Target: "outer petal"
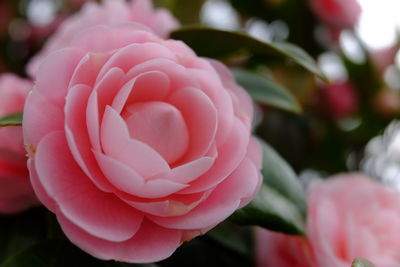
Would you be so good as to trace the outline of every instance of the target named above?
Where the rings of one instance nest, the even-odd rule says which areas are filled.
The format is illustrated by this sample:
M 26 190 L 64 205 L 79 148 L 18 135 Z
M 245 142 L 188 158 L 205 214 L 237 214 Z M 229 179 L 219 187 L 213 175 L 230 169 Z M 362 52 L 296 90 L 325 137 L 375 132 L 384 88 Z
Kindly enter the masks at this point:
M 44 60 L 39 69 L 36 82 L 35 90 L 48 100 L 58 106 L 63 106 L 65 102 L 65 99 L 71 78 L 76 67 L 84 55 L 83 51 L 79 49 L 68 48 L 66 49 L 59 50 L 53 53 Z
M 60 131 L 49 134 L 43 138 L 39 145 L 35 158 L 35 167 L 41 184 L 49 197 L 54 200 L 57 204 L 59 211 L 80 227 L 92 235 L 112 241 L 121 241 L 126 240 L 133 236 L 139 228 L 143 217 L 143 215 L 118 199 L 112 194 L 105 193 L 98 190 L 88 179 L 76 164 L 69 151 L 65 138 L 64 133 Z
M 23 126 L 24 142 L 27 147 L 28 152 L 34 152 L 35 149 L 40 141 L 46 134 L 50 132 L 62 130 L 64 126 L 63 123 L 64 122 L 63 109 L 60 107 L 52 103 L 47 101 L 38 91 L 34 90 L 28 95 L 24 109 Z
M 87 28 L 75 34 L 70 44 L 66 44 L 67 46 L 78 47 L 86 52 L 102 53 L 112 51 L 124 47 L 133 43 L 141 43 L 149 40 L 149 36 L 154 36 L 149 33 L 147 28 L 143 25 L 135 23 L 125 23 L 116 27 L 105 25 L 96 25 L 96 26 Z
M 186 215 L 174 217 L 166 217 L 148 216 L 149 219 L 164 227 L 176 229 L 201 229 L 216 225 L 222 221 L 235 211 L 239 206 L 242 198 L 247 198 L 255 193 L 255 189 L 259 183 L 260 177 L 255 167 L 250 160 L 245 159 L 238 167 L 225 181 L 218 185 L 208 198 Z
M 34 160 L 32 158 L 28 160 L 28 167 L 30 174 L 30 180 L 34 191 L 36 195 L 42 204 L 44 204 L 48 209 L 54 213 L 55 211 L 56 213 L 57 205 L 53 199 L 51 199 L 43 187 L 38 177 L 37 172 L 35 168 Z
M 116 243 L 97 238 L 83 231 L 60 214 L 57 216 L 63 230 L 73 243 L 88 253 L 98 258 L 105 260 L 115 259 L 113 260 L 135 263 L 143 263 L 159 261 L 168 257 L 174 252 L 181 242 L 181 231 L 168 229 L 158 226 L 146 220 L 144 220 L 138 232 L 131 239 L 124 242 Z

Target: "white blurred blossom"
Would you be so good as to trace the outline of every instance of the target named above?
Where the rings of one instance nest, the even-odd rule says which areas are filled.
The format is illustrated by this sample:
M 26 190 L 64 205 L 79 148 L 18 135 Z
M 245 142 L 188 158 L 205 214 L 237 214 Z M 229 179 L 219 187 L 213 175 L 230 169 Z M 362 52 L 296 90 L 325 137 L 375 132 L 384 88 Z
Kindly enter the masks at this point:
M 366 146 L 364 159 L 362 160 L 361 165 L 362 170 L 382 183 L 400 191 L 400 121 L 393 121 L 387 128 L 383 134 L 372 139 Z

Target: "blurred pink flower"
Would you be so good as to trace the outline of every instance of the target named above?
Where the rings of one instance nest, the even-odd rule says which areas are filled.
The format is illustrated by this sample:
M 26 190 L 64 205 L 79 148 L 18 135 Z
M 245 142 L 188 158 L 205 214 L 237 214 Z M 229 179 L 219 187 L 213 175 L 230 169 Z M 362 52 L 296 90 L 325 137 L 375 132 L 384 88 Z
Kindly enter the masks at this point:
M 8 29 L 9 24 L 13 16 L 12 11 L 8 2 L 7 4 L 7 1 L 3 1 L 1 2 L 0 3 L 0 36 L 6 34 Z
M 307 240 L 303 240 L 299 237 L 286 236 L 281 234 L 260 232 L 258 244 L 265 247 L 258 248 L 259 266 L 290 267 L 296 266 L 303 267 L 349 267 L 354 259 L 358 257 L 366 258 L 380 267 L 393 267 L 400 266 L 400 238 L 400 194 L 373 181 L 364 175 L 356 173 L 338 175 L 312 185 L 308 197 L 308 213 Z M 260 256 L 261 252 L 266 254 Z
M 312 9 L 319 19 L 329 25 L 335 28 L 352 28 L 356 24 L 358 20 L 362 10 L 360 5 L 357 0 L 309 0 Z
M 261 150 L 259 144 L 250 134 L 253 117 L 253 104 L 249 95 L 236 84 L 230 71 L 221 63 L 197 57 L 193 51 L 180 41 L 161 39 L 138 24 L 122 24 L 115 26 L 99 26 L 91 28 L 73 40 L 69 48 L 58 50 L 45 59 L 38 72 L 36 84 L 25 105 L 23 126 L 25 139 L 30 157 L 28 164 L 34 189 L 42 202 L 56 214 L 63 230 L 72 242 L 95 257 L 130 262 L 151 262 L 166 258 L 183 242 L 209 230 L 251 200 L 261 183 Z
M 307 242 L 306 238 L 295 236 L 291 236 L 266 230 L 258 227 L 257 231 L 256 256 L 256 267 L 312 267 L 313 266 L 312 252 Z
M 30 184 L 28 170 L 26 166 L 27 159 L 23 144 L 22 131 L 21 127 L 14 126 L 0 127 L 0 213 L 12 213 L 19 212 L 29 207 L 38 203 Z M 31 82 L 19 78 L 9 73 L 0 74 L 0 118 L 10 114 L 22 111 L 26 97 L 32 86 Z
M 68 4 L 73 7 L 76 8 L 78 8 L 84 4 L 88 2 L 92 2 L 96 0 L 67 0 Z
M 322 108 L 327 112 L 330 117 L 338 119 L 346 117 L 353 115 L 357 111 L 358 107 L 358 100 L 356 92 L 354 88 L 351 83 L 347 82 L 338 82 L 336 83 L 323 85 L 321 92 L 320 101 L 321 99 Z
M 58 30 L 49 39 L 45 44 L 43 48 L 27 65 L 27 71 L 31 77 L 35 77 L 38 68 L 44 58 L 54 51 L 68 46 L 76 36 L 86 31 L 88 28 L 99 25 L 114 25 L 122 23 L 134 22 L 142 24 L 148 27 L 158 35 L 163 38 L 167 37 L 170 31 L 180 26 L 178 22 L 166 9 L 153 9 L 151 0 L 135 0 L 128 2 L 121 0 L 104 0 L 101 4 L 94 2 L 89 2 L 84 5 L 81 10 L 61 23 Z

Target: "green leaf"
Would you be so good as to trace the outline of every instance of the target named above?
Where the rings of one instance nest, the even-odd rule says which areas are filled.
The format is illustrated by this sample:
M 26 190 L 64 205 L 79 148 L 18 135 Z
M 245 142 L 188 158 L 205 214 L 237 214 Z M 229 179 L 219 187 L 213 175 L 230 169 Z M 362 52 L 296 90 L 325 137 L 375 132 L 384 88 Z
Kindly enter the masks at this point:
M 282 232 L 288 234 L 294 234 L 305 235 L 305 224 L 306 204 L 304 191 L 299 181 L 294 172 L 286 162 L 268 145 L 260 140 L 263 147 L 263 170 L 264 180 L 260 190 L 250 204 L 234 213 L 230 218 L 235 222 L 242 225 L 257 225 L 270 230 Z
M 246 89 L 253 98 L 257 101 L 268 105 L 274 107 L 298 114 L 301 113 L 302 109 L 300 105 L 294 96 L 285 88 L 279 84 L 265 77 L 254 72 L 242 69 L 233 69 L 233 73 L 235 77 L 237 82 Z
M 207 237 L 208 237 L 222 245 L 227 248 L 233 251 L 243 255 L 251 255 L 251 251 L 250 247 L 252 242 L 247 238 L 248 236 L 246 235 L 249 229 L 250 228 L 240 227 L 227 220 L 222 223 L 208 232 L 207 233 Z
M 23 113 L 21 112 L 22 113 L 17 113 L 6 116 L 2 118 L 0 118 L 0 127 L 9 126 L 20 126 L 22 125 L 22 121 Z
M 276 191 L 263 183 L 260 190 L 252 202 L 245 207 L 235 212 L 230 218 L 234 222 L 241 225 L 257 225 L 273 231 L 276 231 L 288 234 L 301 235 L 305 235 L 305 227 L 304 218 L 301 213 L 295 205 Z
M 369 261 L 363 258 L 356 258 L 353 262 L 351 266 L 352 267 L 375 267 L 375 265 Z
M 182 40 L 194 50 L 198 55 L 213 58 L 225 58 L 236 54 L 247 53 L 259 58 L 263 58 L 267 60 L 273 60 L 285 58 L 289 58 L 304 68 L 313 73 L 322 79 L 328 82 L 328 79 L 316 63 L 312 57 L 308 55 L 305 51 L 295 45 L 283 42 L 277 42 L 267 43 L 240 32 L 222 30 L 200 26 L 185 26 L 172 32 L 170 36 L 174 39 Z
M 262 172 L 264 179 L 264 184 L 268 185 L 290 201 L 295 205 L 304 216 L 306 215 L 306 201 L 304 189 L 296 174 L 289 164 L 268 144 L 262 140 L 258 139 L 262 146 L 263 152 L 263 165 Z

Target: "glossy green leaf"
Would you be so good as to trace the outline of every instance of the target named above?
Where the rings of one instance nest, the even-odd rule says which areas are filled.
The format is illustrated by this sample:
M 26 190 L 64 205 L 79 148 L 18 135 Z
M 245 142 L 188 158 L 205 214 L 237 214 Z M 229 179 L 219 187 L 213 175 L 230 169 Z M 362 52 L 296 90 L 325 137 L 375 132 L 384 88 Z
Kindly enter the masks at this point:
M 294 96 L 285 88 L 279 84 L 265 77 L 254 72 L 242 69 L 234 69 L 233 71 L 236 81 L 249 92 L 250 95 L 257 101 L 264 104 L 291 112 L 296 113 L 301 113 L 302 110 L 300 105 Z
M 363 258 L 356 258 L 353 262 L 351 266 L 352 267 L 375 267 L 375 265 L 369 261 Z
M 237 253 L 244 255 L 251 255 L 251 251 L 250 247 L 252 242 L 248 238 L 247 232 L 251 229 L 243 227 L 239 227 L 228 220 L 222 223 L 208 232 L 207 233 L 207 237 L 208 237 L 222 245 L 227 248 Z
M 259 58 L 263 58 L 267 60 L 287 58 L 292 60 L 309 71 L 326 81 L 329 81 L 316 63 L 312 57 L 299 47 L 285 42 L 277 42 L 267 43 L 240 32 L 236 32 L 216 29 L 200 26 L 186 26 L 171 32 L 171 38 L 181 40 L 187 44 L 201 56 L 216 58 L 225 58 L 237 54 L 247 53 Z
M 258 225 L 267 229 L 281 232 L 289 234 L 298 234 L 303 235 L 305 232 L 305 221 L 306 207 L 305 194 L 303 188 L 291 167 L 267 144 L 260 140 L 263 148 L 263 168 L 262 172 L 264 176 L 264 180 L 260 190 L 256 196 L 250 204 L 234 213 L 231 218 L 234 222 L 244 225 Z
M 289 164 L 268 144 L 262 140 L 259 139 L 260 144 L 261 143 L 263 151 L 263 165 L 262 172 L 264 179 L 264 184 L 268 185 L 295 205 L 301 213 L 305 216 L 306 214 L 306 203 L 305 192 L 303 187 L 296 174 Z
M 22 125 L 22 121 L 23 113 L 16 113 L 14 114 L 13 114 L 6 116 L 2 118 L 0 118 L 0 127 L 9 126 L 20 126 Z
M 295 205 L 286 198 L 270 187 L 270 186 L 263 184 L 260 190 L 252 202 L 245 207 L 235 212 L 230 218 L 234 222 L 243 225 L 257 225 L 273 231 L 284 232 L 282 233 L 291 234 L 304 235 L 305 231 L 305 224 L 303 215 Z

